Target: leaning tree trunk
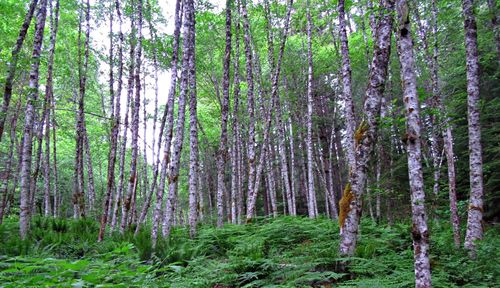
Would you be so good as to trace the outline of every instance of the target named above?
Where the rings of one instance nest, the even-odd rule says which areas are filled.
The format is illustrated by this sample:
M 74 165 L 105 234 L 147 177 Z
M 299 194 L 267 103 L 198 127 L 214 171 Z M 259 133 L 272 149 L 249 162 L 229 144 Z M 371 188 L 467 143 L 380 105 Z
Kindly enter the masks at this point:
M 133 92 L 134 74 L 135 58 L 134 60 L 135 50 L 135 45 L 132 40 L 130 44 L 130 48 L 129 57 L 130 57 L 128 70 L 129 70 L 128 80 L 127 95 L 124 124 L 123 130 L 122 141 L 120 149 L 119 168 L 118 185 L 116 191 L 111 220 L 110 230 L 113 231 L 115 230 L 118 220 L 119 209 L 121 205 L 123 188 L 124 184 L 125 162 L 126 149 L 127 143 L 127 139 L 129 124 L 129 113 L 131 104 L 131 100 Z M 119 64 L 122 65 L 123 61 Z
M 160 128 L 160 136 L 158 142 L 158 156 L 156 166 L 158 167 L 153 173 L 152 185 L 156 185 L 158 172 L 160 149 L 162 140 L 162 136 L 165 125 L 167 125 L 164 147 L 164 153 L 161 168 L 161 173 L 159 186 L 156 189 L 156 201 L 153 213 L 151 238 L 153 247 L 156 245 L 158 234 L 158 228 L 160 224 L 164 194 L 166 178 L 167 167 L 169 163 L 171 142 L 173 133 L 175 95 L 177 82 L 177 73 L 180 32 L 182 21 L 183 10 L 181 7 L 182 0 L 177 0 L 176 3 L 174 20 L 175 24 L 174 32 L 173 51 L 171 63 L 171 78 L 166 108 L 163 116 Z
M 384 92 L 390 53 L 394 3 L 394 0 L 381 0 L 381 7 L 383 10 L 382 15 L 377 24 L 376 36 L 372 63 L 370 67 L 369 81 L 364 102 L 364 117 L 354 134 L 356 163 L 355 168 L 350 175 L 350 182 L 346 185 L 343 196 L 339 203 L 340 249 L 340 255 L 353 255 L 355 250 L 361 210 L 361 197 L 365 187 L 369 161 L 377 135 L 378 118 L 380 114 L 380 105 L 382 96 Z
M 11 53 L 12 57 L 10 62 L 8 66 L 8 74 L 6 78 L 4 93 L 3 98 L 3 104 L 0 113 L 0 143 L 3 134 L 5 122 L 7 118 L 8 111 L 12 94 L 13 87 L 13 83 L 17 66 L 18 55 L 21 50 L 33 16 L 38 0 L 32 0 L 29 7 L 22 25 L 15 45 Z
M 157 151 L 156 150 L 156 137 L 155 139 L 156 132 L 158 113 L 158 96 L 159 90 L 158 85 L 158 70 L 159 70 L 157 57 L 158 53 L 155 45 L 153 45 L 152 52 L 154 76 L 154 89 L 155 93 L 154 104 L 153 126 L 152 155 L 152 160 L 155 161 L 153 165 L 153 176 L 152 183 L 143 205 L 135 230 L 134 235 L 138 234 L 141 226 L 146 219 L 151 203 L 153 195 L 157 187 L 157 178 L 159 166 L 159 156 L 161 145 L 161 137 L 159 137 Z M 147 129 L 146 104 L 146 98 L 144 95 L 144 108 L 144 153 L 144 176 L 147 180 L 147 170 L 146 147 L 147 143 L 146 137 Z M 155 29 L 151 21 L 151 17 L 147 17 L 150 34 L 151 39 L 156 42 L 158 39 Z M 147 1 L 148 12 L 151 16 L 152 11 L 150 3 Z M 147 181 L 145 182 L 144 190 L 148 189 Z M 165 124 L 163 120 L 161 124 L 163 128 Z M 144 88 L 144 93 L 146 92 Z
M 185 15 L 184 28 L 183 51 L 181 77 L 179 98 L 178 101 L 178 110 L 177 123 L 173 153 L 169 168 L 168 181 L 168 195 L 163 220 L 162 233 L 165 238 L 169 236 L 174 216 L 174 208 L 177 197 L 177 190 L 180 167 L 180 161 L 183 145 L 184 135 L 185 115 L 186 97 L 188 92 L 189 74 L 189 62 L 194 52 L 191 48 L 191 37 L 195 37 L 191 33 L 195 24 L 194 13 L 194 5 L 193 0 L 186 0 L 184 3 L 184 9 Z
M 20 233 L 21 239 L 26 239 L 30 226 L 30 214 L 31 210 L 30 203 L 30 193 L 32 149 L 32 137 L 35 114 L 35 104 L 38 99 L 39 89 L 39 72 L 40 60 L 46 16 L 47 0 L 41 0 L 40 7 L 36 16 L 36 26 L 33 44 L 32 63 L 30 72 L 29 91 L 25 111 L 25 116 L 21 154 L 22 159 L 20 172 L 21 176 L 20 183 L 21 192 L 20 203 Z
M 279 53 L 276 66 L 274 70 L 274 74 L 272 78 L 271 99 L 270 108 L 266 111 L 264 132 L 259 160 L 255 175 L 255 182 L 252 186 L 254 191 L 249 191 L 247 202 L 247 211 L 246 220 L 248 224 L 255 215 L 255 208 L 259 186 L 260 186 L 261 175 L 264 168 L 264 164 L 269 138 L 270 130 L 272 122 L 272 114 L 274 103 L 273 99 L 277 98 L 282 61 L 287 37 L 289 29 L 290 17 L 292 9 L 293 0 L 288 1 L 287 15 L 286 17 L 283 37 L 281 40 Z M 249 177 L 248 182 L 253 180 Z
M 103 212 L 101 218 L 101 223 L 98 238 L 98 242 L 103 240 L 107 223 L 112 200 L 113 190 L 115 187 L 115 169 L 120 121 L 121 105 L 122 79 L 123 75 L 123 46 L 124 38 L 122 30 L 122 19 L 119 1 L 115 1 L 116 12 L 119 20 L 119 36 L 118 59 L 118 82 L 116 96 L 114 91 L 113 58 L 114 43 L 112 35 L 113 29 L 112 25 L 113 21 L 114 9 L 111 7 L 110 18 L 110 67 L 110 90 L 112 111 L 113 123 L 111 130 L 110 145 L 110 149 L 108 157 L 108 167 L 106 193 L 105 200 L 103 206 Z
M 10 144 L 8 158 L 6 165 L 6 169 L 7 173 L 6 177 L 2 180 L 2 184 L 0 187 L 0 195 L 2 195 L 0 206 L 0 224 L 2 224 L 9 196 L 9 181 L 11 177 L 12 172 L 11 171 L 15 165 L 13 164 L 14 158 L 14 151 L 16 147 L 16 130 L 19 116 L 21 109 L 21 102 L 19 99 L 16 108 L 15 112 L 11 118 L 10 127 Z M 14 181 L 17 182 L 17 172 L 15 178 L 14 176 Z
M 401 65 L 401 75 L 403 90 L 403 99 L 406 115 L 406 125 L 408 168 L 411 196 L 412 218 L 413 227 L 412 231 L 414 254 L 415 287 L 431 287 L 431 277 L 429 257 L 429 233 L 427 225 L 427 219 L 425 207 L 425 196 L 423 175 L 421 159 L 421 123 L 419 113 L 419 105 L 416 85 L 417 85 L 414 55 L 413 50 L 413 43 L 411 35 L 408 4 L 406 0 L 397 0 L 396 6 L 398 15 L 399 25 L 396 39 L 399 57 Z
M 464 21 L 467 75 L 468 113 L 469 160 L 470 178 L 470 197 L 469 202 L 467 226 L 464 247 L 470 252 L 470 256 L 475 258 L 476 254 L 476 241 L 482 239 L 483 235 L 482 223 L 483 213 L 483 179 L 482 156 L 481 135 L 479 102 L 480 98 L 479 89 L 479 65 L 477 35 L 477 28 L 473 8 L 473 0 L 463 0 L 463 7 Z
M 217 226 L 220 227 L 223 225 L 223 197 L 225 190 L 224 175 L 225 177 L 225 167 L 227 156 L 227 126 L 229 110 L 229 94 L 230 72 L 231 44 L 231 17 L 232 1 L 228 0 L 226 2 L 226 42 L 223 67 L 224 71 L 223 78 L 223 95 L 221 111 L 221 129 L 219 149 L 217 156 Z M 234 215 L 232 215 L 233 219 Z
M 131 30 L 135 33 L 137 30 L 135 61 L 135 73 L 134 78 L 135 96 L 133 104 L 131 132 L 132 136 L 131 147 L 131 161 L 126 198 L 122 206 L 122 211 L 120 229 L 120 233 L 124 233 L 127 225 L 127 221 L 131 207 L 132 201 L 132 197 L 136 188 L 135 184 L 137 176 L 138 140 L 139 128 L 141 88 L 141 81 L 140 77 L 141 69 L 141 60 L 142 52 L 141 48 L 142 36 L 142 25 L 143 21 L 142 10 L 142 0 L 137 1 L 137 18 L 138 16 L 137 26 Z M 128 89 L 131 89 L 130 85 Z

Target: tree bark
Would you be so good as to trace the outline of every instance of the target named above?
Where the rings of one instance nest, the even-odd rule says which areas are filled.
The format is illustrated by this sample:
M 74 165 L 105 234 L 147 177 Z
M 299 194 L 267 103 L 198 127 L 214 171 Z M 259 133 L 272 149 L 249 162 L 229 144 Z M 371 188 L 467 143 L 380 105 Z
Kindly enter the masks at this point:
M 480 99 L 479 88 L 479 65 L 477 35 L 477 28 L 473 8 L 473 0 L 463 0 L 463 5 L 466 57 L 467 90 L 468 98 L 468 126 L 469 148 L 470 191 L 467 226 L 464 246 L 469 252 L 471 257 L 475 259 L 476 253 L 476 241 L 481 240 L 483 236 L 482 220 L 483 216 L 483 177 L 481 135 L 479 103 Z
M 14 152 L 16 145 L 16 131 L 18 118 L 21 110 L 21 102 L 19 99 L 16 106 L 16 110 L 11 119 L 10 124 L 10 145 L 9 149 L 8 158 L 5 170 L 7 174 L 5 178 L 2 181 L 2 185 L 0 189 L 0 193 L 2 193 L 2 198 L 0 204 L 0 224 L 2 224 L 4 215 L 5 215 L 7 205 L 9 196 L 9 181 L 12 174 L 14 174 L 11 170 L 15 167 L 14 160 L 13 155 L 14 157 Z M 14 183 L 17 182 L 17 174 L 15 172 Z
M 131 132 L 132 136 L 131 143 L 131 152 L 130 175 L 128 181 L 127 193 L 122 208 L 122 216 L 120 228 L 120 232 L 123 234 L 127 225 L 127 221 L 133 199 L 132 199 L 135 189 L 135 184 L 137 176 L 138 141 L 139 129 L 139 124 L 141 89 L 141 80 L 140 75 L 141 71 L 142 43 L 142 27 L 143 21 L 142 10 L 143 2 L 142 0 L 138 0 L 135 8 L 137 12 L 137 26 L 132 29 L 133 33 L 137 33 L 135 53 L 135 73 L 134 77 L 135 89 L 135 96 L 133 104 Z
M 254 192 L 255 174 L 256 170 L 255 159 L 255 112 L 254 93 L 253 66 L 250 35 L 250 27 L 247 9 L 247 0 L 242 0 L 242 8 L 241 10 L 243 19 L 244 42 L 246 61 L 247 94 L 248 125 L 247 157 L 248 161 L 248 181 L 247 198 L 251 199 Z M 250 213 L 253 218 L 253 211 L 249 211 L 250 208 L 247 202 L 247 220 Z
M 159 166 L 160 147 L 162 140 L 162 136 L 165 125 L 167 126 L 164 146 L 163 157 L 161 165 L 160 185 L 156 188 L 156 199 L 155 208 L 153 214 L 152 241 L 153 247 L 155 246 L 158 236 L 158 229 L 162 215 L 162 209 L 164 194 L 166 178 L 167 167 L 170 161 L 170 148 L 173 134 L 174 112 L 174 105 L 177 81 L 177 72 L 179 48 L 180 29 L 181 29 L 183 9 L 181 7 L 182 0 L 176 0 L 174 21 L 175 23 L 174 34 L 173 51 L 171 63 L 172 68 L 171 73 L 171 78 L 166 108 L 163 116 L 160 128 L 160 136 L 158 142 L 158 150 L 157 167 Z M 158 169 L 153 172 L 153 185 L 156 185 Z
M 193 0 L 185 0 L 184 5 L 184 11 L 185 15 L 184 28 L 183 51 L 180 90 L 178 102 L 178 111 L 176 132 L 172 158 L 169 166 L 168 183 L 168 193 L 166 206 L 163 220 L 162 233 L 164 237 L 169 237 L 174 215 L 174 207 L 177 200 L 177 191 L 181 154 L 183 146 L 184 131 L 186 98 L 188 91 L 190 65 L 189 61 L 194 58 L 194 52 L 191 46 L 191 38 L 195 35 L 191 35 L 195 24 L 194 13 L 195 15 Z
M 345 19 L 345 8 L 344 0 L 339 0 L 338 6 L 339 20 L 340 38 L 341 44 L 342 66 L 343 99 L 345 103 L 345 107 L 346 141 L 346 150 L 349 167 L 349 171 L 354 171 L 356 163 L 355 155 L 354 138 L 356 121 L 355 120 L 354 103 L 352 97 L 351 70 L 350 63 L 348 42 Z
M 18 55 L 22 48 L 25 39 L 37 5 L 38 0 L 32 0 L 30 4 L 22 25 L 15 45 L 11 53 L 11 57 L 12 57 L 8 66 L 8 73 L 5 84 L 2 107 L 0 113 L 0 142 L 1 142 L 4 129 L 4 125 L 7 118 L 8 111 L 12 94 L 13 87 L 13 83 L 17 66 Z
M 413 47 L 413 43 L 410 26 L 409 9 L 408 4 L 406 0 L 397 0 L 396 6 L 399 23 L 396 40 L 401 67 L 401 77 L 403 89 L 403 99 L 406 115 L 406 132 L 407 138 L 406 142 L 408 162 L 408 169 L 411 195 L 412 217 L 413 226 L 412 231 L 414 255 L 415 287 L 431 287 L 431 277 L 429 257 L 429 233 L 427 225 L 427 217 L 425 207 L 425 198 L 424 183 L 421 159 L 421 124 L 419 113 L 419 105 L 417 91 L 417 85 Z
M 229 93 L 231 49 L 231 17 L 232 1 L 228 0 L 226 2 L 226 42 L 223 66 L 223 95 L 221 111 L 221 129 L 219 149 L 217 156 L 217 226 L 220 227 L 223 225 L 223 197 L 225 189 L 224 177 L 225 175 L 225 167 L 227 156 L 227 126 L 229 110 Z
M 117 152 L 118 138 L 121 116 L 121 96 L 122 88 L 123 66 L 123 48 L 124 36 L 122 30 L 122 18 L 119 0 L 114 2 L 115 9 L 111 7 L 110 16 L 110 29 L 111 33 L 110 38 L 110 90 L 111 99 L 112 111 L 113 125 L 111 129 L 110 145 L 110 149 L 108 157 L 108 167 L 106 193 L 105 200 L 103 206 L 103 212 L 101 218 L 101 223 L 98 238 L 98 242 L 103 240 L 108 219 L 109 211 L 111 206 L 113 191 L 115 188 L 115 168 Z M 112 31 L 113 33 L 113 25 L 112 27 L 114 11 L 112 10 L 116 10 L 118 18 L 119 24 L 118 66 L 118 81 L 116 95 L 116 100 L 115 97 L 114 87 L 113 64 L 114 61 L 113 56 L 114 45 Z
M 197 101 L 196 78 L 195 37 L 196 33 L 195 28 L 196 23 L 195 14 L 194 3 L 192 3 L 188 10 L 191 15 L 189 15 L 190 19 L 189 34 L 190 37 L 189 42 L 190 55 L 189 56 L 189 83 L 190 101 L 189 105 L 190 109 L 190 152 L 189 175 L 189 215 L 188 219 L 190 230 L 190 237 L 193 239 L 196 233 L 197 217 L 197 204 L 198 184 L 198 171 L 198 138 Z M 227 98 L 229 98 L 229 78 L 227 81 Z M 229 62 L 227 65 L 227 70 L 229 70 Z M 229 47 L 231 44 L 229 38 Z M 228 54 L 226 49 L 226 51 L 226 57 Z M 227 122 L 225 126 L 227 130 Z M 227 140 L 227 133 L 225 137 Z M 229 71 L 227 71 L 229 77 Z
M 313 96 L 313 70 L 312 47 L 312 23 L 310 9 L 310 2 L 307 0 L 306 14 L 307 12 L 307 39 L 308 37 L 307 45 L 308 71 L 307 94 L 307 109 L 306 124 L 307 128 L 306 143 L 307 163 L 308 185 L 308 212 L 309 218 L 314 218 L 318 217 L 314 208 L 316 204 L 315 201 L 314 173 L 312 133 Z
M 20 233 L 21 239 L 25 240 L 29 232 L 30 224 L 30 214 L 31 210 L 30 203 L 30 187 L 32 151 L 32 136 L 35 113 L 35 103 L 38 99 L 39 93 L 39 72 L 41 49 L 43 38 L 46 16 L 47 0 L 41 0 L 39 9 L 36 16 L 36 23 L 35 34 L 33 44 L 32 63 L 30 72 L 29 91 L 25 111 L 25 119 L 21 154 L 22 160 L 21 164 L 20 179 L 21 194 L 20 203 Z
M 45 105 L 46 112 L 44 120 L 45 126 L 45 135 L 44 170 L 44 196 L 43 200 L 44 214 L 46 217 L 51 215 L 50 186 L 50 114 L 50 108 L 53 91 L 53 68 L 55 48 L 59 13 L 59 1 L 56 2 L 55 12 L 52 6 L 52 1 L 50 1 L 50 29 L 51 31 L 49 49 L 49 58 L 47 68 L 47 76 L 45 98 L 44 107 Z
M 339 222 L 341 239 L 340 242 L 340 255 L 353 255 L 356 245 L 361 209 L 361 197 L 365 188 L 368 164 L 377 134 L 378 118 L 380 114 L 380 103 L 385 87 L 390 52 L 394 3 L 394 0 L 381 0 L 381 6 L 383 13 L 377 24 L 376 38 L 375 40 L 373 58 L 370 71 L 369 82 L 364 103 L 364 118 L 359 125 L 354 134 L 356 163 L 354 172 L 350 176 L 350 183 L 346 185 L 343 196 L 340 202 Z
M 487 3 L 488 3 L 489 11 L 491 15 L 491 23 L 493 30 L 494 34 L 494 38 L 497 56 L 497 60 L 500 65 L 500 31 L 499 22 L 500 22 L 497 8 L 496 7 L 496 1 L 494 0 L 488 0 Z

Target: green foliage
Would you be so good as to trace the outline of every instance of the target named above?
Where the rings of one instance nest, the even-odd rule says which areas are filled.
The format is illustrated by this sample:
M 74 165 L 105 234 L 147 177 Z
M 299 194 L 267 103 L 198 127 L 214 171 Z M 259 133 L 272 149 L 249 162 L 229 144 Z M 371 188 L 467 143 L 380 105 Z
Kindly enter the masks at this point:
M 5 287 L 29 286 L 90 287 L 97 285 L 101 287 L 329 287 L 334 285 L 342 287 L 414 287 L 412 242 L 409 223 L 397 223 L 392 226 L 376 223 L 368 219 L 362 219 L 360 242 L 353 258 L 339 258 L 337 254 L 338 244 L 338 230 L 337 223 L 325 218 L 313 220 L 305 218 L 280 217 L 275 219 L 262 218 L 250 225 L 227 225 L 220 229 L 209 226 L 200 226 L 198 235 L 194 239 L 190 239 L 186 228 L 175 228 L 170 239 L 160 239 L 155 250 L 151 247 L 150 230 L 147 226 L 134 237 L 132 229 L 123 235 L 116 234 L 100 243 L 96 243 L 97 223 L 89 220 L 73 221 L 69 220 L 37 218 L 33 221 L 31 239 L 21 242 L 17 236 L 17 222 L 10 218 L 0 228 L 0 241 L 5 244 L 0 247 L 0 282 Z M 500 282 L 500 264 L 490 260 L 500 258 L 500 248 L 497 244 L 500 234 L 498 228 L 493 227 L 487 230 L 484 240 L 479 246 L 477 261 L 470 260 L 464 250 L 454 248 L 450 224 L 435 220 L 431 225 L 431 261 L 434 287 L 493 287 Z M 343 263 L 349 264 L 342 270 Z

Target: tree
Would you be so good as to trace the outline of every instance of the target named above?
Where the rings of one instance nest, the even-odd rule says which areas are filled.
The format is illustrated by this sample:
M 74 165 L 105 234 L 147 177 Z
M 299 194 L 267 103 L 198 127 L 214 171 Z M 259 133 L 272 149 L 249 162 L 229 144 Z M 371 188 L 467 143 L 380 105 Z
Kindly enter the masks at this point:
M 340 209 L 339 213 L 340 235 L 340 253 L 343 255 L 353 255 L 356 245 L 360 217 L 361 209 L 361 197 L 365 186 L 368 168 L 368 164 L 375 140 L 377 136 L 378 117 L 380 114 L 380 105 L 382 96 L 384 92 L 391 45 L 391 34 L 393 19 L 392 14 L 394 7 L 394 1 L 390 0 L 382 0 L 380 4 L 383 13 L 377 24 L 375 44 L 372 63 L 370 67 L 369 80 L 364 103 L 364 114 L 363 119 L 356 130 L 354 136 L 355 141 L 356 163 L 355 168 L 350 174 L 350 182 L 345 187 L 343 196 L 339 203 Z
M 164 213 L 162 232 L 163 236 L 166 237 L 170 235 L 170 231 L 173 224 L 174 212 L 177 195 L 177 190 L 180 167 L 180 159 L 183 146 L 184 132 L 186 98 L 188 93 L 190 72 L 190 60 L 194 62 L 194 52 L 191 41 L 194 41 L 192 33 L 194 30 L 195 21 L 194 16 L 194 5 L 193 0 L 185 0 L 184 5 L 184 11 L 185 15 L 184 28 L 183 51 L 181 74 L 180 90 L 178 102 L 177 124 L 176 129 L 175 140 L 173 144 L 173 156 L 169 165 L 168 186 L 168 192 L 167 201 Z
M 0 112 L 0 143 L 3 134 L 5 122 L 7 118 L 7 113 L 9 108 L 10 102 L 11 96 L 12 98 L 13 82 L 17 67 L 18 55 L 21 50 L 33 16 L 38 0 L 32 0 L 30 4 L 23 23 L 20 30 L 16 43 L 11 53 L 12 57 L 11 61 L 9 64 L 8 74 L 6 78 L 3 99 L 3 103 L 2 108 Z
M 483 235 L 482 223 L 483 213 L 483 168 L 481 138 L 481 133 L 479 103 L 480 98 L 479 89 L 479 66 L 477 36 L 477 29 L 472 0 L 463 0 L 464 27 L 465 33 L 466 63 L 467 85 L 467 103 L 468 111 L 467 115 L 468 123 L 469 151 L 470 187 L 470 194 L 468 212 L 467 226 L 464 246 L 470 253 L 471 257 L 475 257 L 476 251 L 476 241 L 482 239 Z
M 401 78 L 403 89 L 403 101 L 405 106 L 406 122 L 406 143 L 407 151 L 409 180 L 411 196 L 412 218 L 413 227 L 412 232 L 415 264 L 414 265 L 416 281 L 415 287 L 431 287 L 431 277 L 429 257 L 429 233 L 427 225 L 427 218 L 425 208 L 425 200 L 424 183 L 421 159 L 421 142 L 419 104 L 417 92 L 417 84 L 415 64 L 413 49 L 413 41 L 411 35 L 409 9 L 408 4 L 406 0 L 397 0 L 396 4 L 396 8 L 398 16 L 398 28 L 396 38 L 397 46 L 401 67 Z
M 229 98 L 230 68 L 231 46 L 231 17 L 232 1 L 228 0 L 226 2 L 226 44 L 223 67 L 224 71 L 223 82 L 223 97 L 221 111 L 221 129 L 219 149 L 217 159 L 217 226 L 220 227 L 223 225 L 223 196 L 225 189 L 224 176 L 225 164 L 227 156 L 227 150 L 226 146 L 227 142 L 227 126 L 229 111 Z M 231 217 L 235 217 L 233 213 Z
M 21 239 L 26 239 L 29 231 L 31 211 L 30 202 L 30 195 L 32 147 L 32 137 L 35 114 L 35 104 L 39 95 L 39 72 L 41 49 L 43 41 L 44 28 L 46 18 L 47 0 L 40 0 L 39 7 L 36 17 L 36 26 L 33 44 L 32 61 L 29 80 L 29 92 L 25 109 L 25 119 L 21 154 L 22 160 L 21 164 L 20 179 L 21 196 L 20 201 L 20 233 Z

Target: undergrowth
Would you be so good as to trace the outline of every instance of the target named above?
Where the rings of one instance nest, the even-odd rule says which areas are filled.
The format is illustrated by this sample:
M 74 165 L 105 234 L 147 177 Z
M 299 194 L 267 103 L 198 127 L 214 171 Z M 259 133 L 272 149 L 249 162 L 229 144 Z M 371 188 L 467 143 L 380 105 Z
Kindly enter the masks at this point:
M 220 229 L 209 226 L 200 225 L 196 239 L 189 239 L 187 229 L 176 228 L 169 239 L 159 239 L 156 249 L 152 249 L 149 228 L 145 227 L 135 238 L 132 231 L 127 231 L 124 235 L 114 234 L 97 244 L 98 223 L 90 220 L 69 220 L 45 218 L 35 218 L 32 223 L 30 239 L 25 241 L 19 240 L 16 219 L 7 219 L 0 229 L 0 287 L 238 287 L 414 287 L 412 243 L 409 223 L 400 223 L 390 226 L 363 219 L 360 238 L 354 258 L 340 258 L 337 253 L 338 245 L 338 225 L 331 220 L 322 218 L 314 220 L 291 217 L 281 217 L 274 219 L 262 218 L 252 224 L 244 225 L 227 225 Z M 491 227 L 486 231 L 484 241 L 479 244 L 478 258 L 474 261 L 470 260 L 464 251 L 454 247 L 451 229 L 447 223 L 437 221 L 431 224 L 431 259 L 433 283 L 434 287 L 494 287 L 500 284 L 500 263 L 493 259 L 500 259 L 499 229 Z

